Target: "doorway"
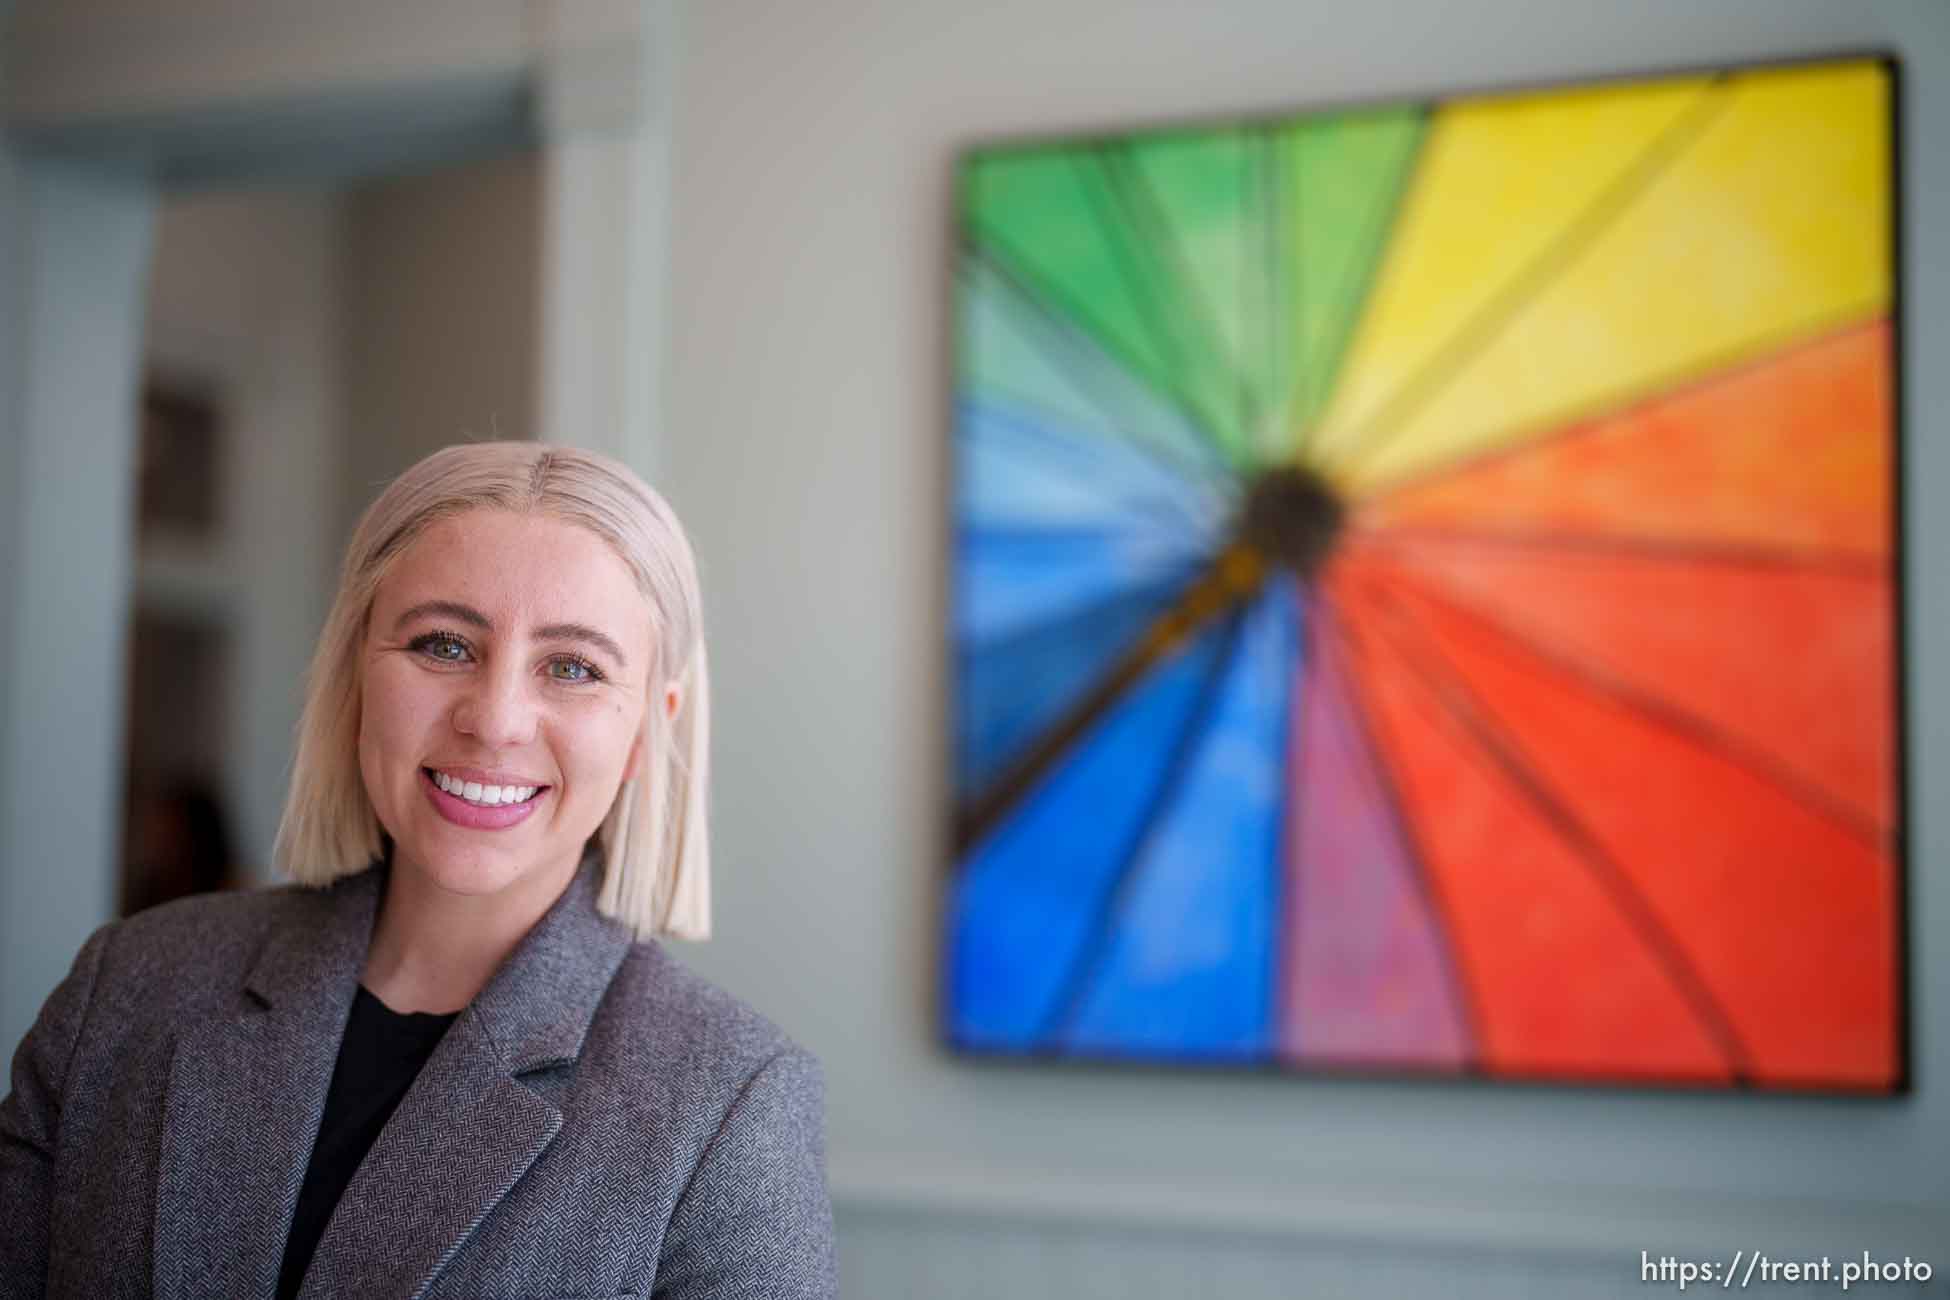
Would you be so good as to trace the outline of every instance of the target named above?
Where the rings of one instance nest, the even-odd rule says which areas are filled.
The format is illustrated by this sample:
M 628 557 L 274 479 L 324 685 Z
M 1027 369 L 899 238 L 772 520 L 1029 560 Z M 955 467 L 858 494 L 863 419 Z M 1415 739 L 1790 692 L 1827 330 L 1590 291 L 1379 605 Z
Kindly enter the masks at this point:
M 130 609 L 148 609 L 140 650 L 203 660 L 150 690 L 209 691 L 230 703 L 191 708 L 219 739 L 186 737 L 169 758 L 229 791 L 236 863 L 254 880 L 268 862 L 302 663 L 329 592 L 336 549 L 368 484 L 416 458 L 412 447 L 487 432 L 597 445 L 648 471 L 655 440 L 654 404 L 614 396 L 641 393 L 660 353 L 661 214 L 667 151 L 668 0 L 431 0 L 315 6 L 247 0 L 25 0 L 0 15 L 7 131 L 0 142 L 0 434 L 0 608 L 7 634 L 0 637 L 0 1041 L 17 1041 L 89 932 L 122 907 Z M 365 414 L 348 388 L 330 418 L 247 391 L 302 348 L 278 330 L 304 331 L 289 315 L 247 330 L 273 360 L 215 362 L 194 344 L 151 368 L 143 340 L 150 251 L 171 238 L 172 201 L 312 206 L 298 223 L 330 226 L 361 206 L 349 190 L 389 189 L 392 216 L 441 207 L 420 182 L 435 172 L 525 168 L 528 305 L 426 299 L 428 314 L 388 334 L 340 319 L 338 366 L 356 371 L 364 354 L 395 393 L 394 416 Z M 137 542 L 137 414 L 147 389 L 186 431 L 203 419 L 215 430 L 217 506 L 257 510 L 213 543 Z M 426 268 L 471 246 L 476 223 L 458 219 L 389 262 L 383 288 L 408 299 Z M 526 326 L 523 364 L 440 362 L 435 351 L 513 315 Z M 445 367 L 476 401 L 451 421 L 407 414 Z M 281 257 L 267 259 L 283 275 L 320 273 L 316 256 Z M 321 275 L 340 300 L 361 292 L 342 265 Z M 388 423 L 411 434 L 361 443 L 347 432 Z M 250 257 L 245 242 L 217 240 L 218 260 Z

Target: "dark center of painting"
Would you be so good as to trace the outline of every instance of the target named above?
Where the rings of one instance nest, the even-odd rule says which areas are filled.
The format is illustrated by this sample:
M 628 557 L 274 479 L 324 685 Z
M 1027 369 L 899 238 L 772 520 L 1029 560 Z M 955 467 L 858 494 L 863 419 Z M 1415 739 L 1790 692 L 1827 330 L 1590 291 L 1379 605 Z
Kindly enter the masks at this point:
M 1331 552 L 1343 525 L 1345 509 L 1333 489 L 1316 473 L 1304 467 L 1288 465 L 1267 470 L 1253 482 L 1246 493 L 1237 526 L 1237 539 L 1257 552 L 1267 564 L 1289 569 L 1305 583 L 1312 580 Z

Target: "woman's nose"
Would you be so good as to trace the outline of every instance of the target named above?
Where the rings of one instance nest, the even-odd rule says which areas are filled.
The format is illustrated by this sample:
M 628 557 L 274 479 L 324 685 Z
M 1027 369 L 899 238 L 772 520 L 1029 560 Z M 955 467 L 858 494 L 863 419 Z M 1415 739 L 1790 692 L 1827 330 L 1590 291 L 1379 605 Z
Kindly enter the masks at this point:
M 457 730 L 474 738 L 486 747 L 497 750 L 522 746 L 534 740 L 538 713 L 526 676 L 518 668 L 490 665 L 473 676 L 453 709 L 453 724 Z

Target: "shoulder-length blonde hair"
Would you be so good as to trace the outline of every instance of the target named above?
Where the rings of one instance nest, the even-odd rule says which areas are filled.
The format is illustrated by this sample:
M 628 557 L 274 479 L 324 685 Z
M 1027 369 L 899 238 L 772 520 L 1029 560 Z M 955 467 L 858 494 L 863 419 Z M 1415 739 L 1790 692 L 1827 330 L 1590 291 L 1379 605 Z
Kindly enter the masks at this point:
M 594 452 L 531 442 L 491 442 L 443 448 L 394 480 L 362 516 L 350 544 L 335 599 L 310 667 L 292 777 L 275 849 L 278 863 L 295 881 L 316 886 L 361 870 L 380 854 L 382 831 L 362 781 L 357 755 L 362 687 L 359 663 L 375 593 L 393 561 L 434 521 L 480 508 L 542 514 L 584 527 L 610 545 L 630 569 L 651 608 L 657 638 L 643 725 L 644 758 L 635 777 L 624 782 L 597 835 L 605 862 L 599 909 L 645 936 L 660 933 L 701 940 L 709 935 L 708 758 L 708 679 L 694 551 L 669 505 L 626 466 Z M 680 701 L 673 718 L 660 705 L 673 685 Z

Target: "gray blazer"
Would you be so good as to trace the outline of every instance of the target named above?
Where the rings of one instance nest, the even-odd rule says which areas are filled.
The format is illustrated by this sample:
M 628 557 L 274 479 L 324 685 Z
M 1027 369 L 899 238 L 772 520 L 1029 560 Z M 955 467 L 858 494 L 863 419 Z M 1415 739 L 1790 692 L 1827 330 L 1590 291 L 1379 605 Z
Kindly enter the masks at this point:
M 817 1062 L 759 1016 L 595 911 L 596 871 L 589 865 L 448 1031 L 348 1186 L 315 1253 L 301 1296 L 370 1298 L 827 1297 L 835 1293 L 831 1219 L 824 1171 L 822 1082 Z M 181 900 L 101 929 L 88 941 L 14 1057 L 11 1093 L 0 1106 L 0 1297 L 270 1298 L 371 932 L 382 878 L 376 868 L 320 891 L 291 888 Z

